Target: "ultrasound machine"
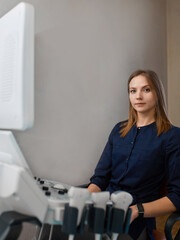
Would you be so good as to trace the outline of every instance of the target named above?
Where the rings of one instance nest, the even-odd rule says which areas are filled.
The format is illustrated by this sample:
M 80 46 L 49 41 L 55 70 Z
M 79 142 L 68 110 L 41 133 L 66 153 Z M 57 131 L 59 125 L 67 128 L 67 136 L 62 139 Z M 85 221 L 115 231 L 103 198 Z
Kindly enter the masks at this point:
M 132 203 L 132 197 L 129 193 L 121 191 L 116 192 L 110 195 L 108 191 L 90 194 L 86 188 L 70 186 L 66 184 L 36 177 L 32 173 L 11 130 L 25 130 L 32 127 L 34 122 L 34 18 L 34 10 L 33 6 L 27 3 L 22 2 L 6 14 L 0 20 L 0 120 L 0 219 L 0 240 L 18 239 L 22 229 L 22 222 L 29 222 L 40 227 L 39 236 L 36 238 L 40 240 L 43 227 L 47 224 L 51 226 L 61 226 L 61 231 L 65 233 L 68 239 L 78 239 L 77 234 L 83 234 L 85 227 L 93 234 L 93 239 L 110 239 L 114 240 L 119 239 L 131 239 L 128 234 L 131 211 L 128 206 Z M 51 231 L 47 239 L 53 239 Z

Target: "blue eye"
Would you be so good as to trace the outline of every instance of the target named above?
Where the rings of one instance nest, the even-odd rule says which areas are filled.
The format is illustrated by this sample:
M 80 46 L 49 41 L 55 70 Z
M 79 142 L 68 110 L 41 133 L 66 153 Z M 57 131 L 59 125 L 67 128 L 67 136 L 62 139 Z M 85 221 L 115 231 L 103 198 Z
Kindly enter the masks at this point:
M 143 91 L 147 92 L 150 92 L 150 88 L 147 88 Z
M 129 91 L 131 92 L 129 93 L 133 93 L 137 92 L 133 89 Z

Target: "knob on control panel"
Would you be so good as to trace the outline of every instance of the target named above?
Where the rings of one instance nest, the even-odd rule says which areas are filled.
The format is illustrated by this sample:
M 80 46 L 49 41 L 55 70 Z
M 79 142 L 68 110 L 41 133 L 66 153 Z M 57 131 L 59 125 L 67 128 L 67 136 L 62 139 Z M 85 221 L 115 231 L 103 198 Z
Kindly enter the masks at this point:
M 58 192 L 58 194 L 65 194 L 65 191 L 62 189 L 61 188 Z
M 43 185 L 42 190 L 47 191 L 50 189 L 46 186 L 44 186 Z
M 51 192 L 50 191 L 46 191 L 45 194 L 46 196 L 50 196 L 51 194 Z

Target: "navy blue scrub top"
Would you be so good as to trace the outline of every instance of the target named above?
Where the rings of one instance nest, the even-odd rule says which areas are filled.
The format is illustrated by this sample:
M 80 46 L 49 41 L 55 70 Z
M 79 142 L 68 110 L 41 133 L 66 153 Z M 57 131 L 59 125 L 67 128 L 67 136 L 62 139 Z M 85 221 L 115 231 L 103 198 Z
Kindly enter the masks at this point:
M 180 210 L 180 128 L 174 126 L 165 133 L 162 133 L 159 137 L 157 134 L 156 123 L 154 123 L 138 128 L 134 125 L 124 138 L 120 136 L 121 123 L 116 124 L 110 135 L 107 143 L 99 161 L 96 167 L 94 175 L 90 178 L 91 182 L 99 186 L 101 190 L 109 190 L 111 193 L 118 190 L 128 191 L 134 198 L 133 204 L 139 202 L 143 203 L 152 201 L 159 198 L 160 189 L 164 183 L 165 179 L 167 179 L 167 187 L 168 192 L 167 197 L 172 201 L 176 208 Z

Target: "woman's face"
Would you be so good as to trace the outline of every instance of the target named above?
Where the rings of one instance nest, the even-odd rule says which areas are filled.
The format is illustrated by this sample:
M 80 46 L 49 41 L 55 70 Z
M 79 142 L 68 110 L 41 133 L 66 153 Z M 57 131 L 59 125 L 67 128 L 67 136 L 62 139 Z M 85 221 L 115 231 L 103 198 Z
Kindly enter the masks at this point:
M 149 84 L 149 83 L 145 76 L 140 75 L 133 78 L 132 79 L 129 84 L 129 98 L 132 106 L 137 112 L 137 114 L 154 114 L 155 112 L 155 108 L 157 99 L 156 94 L 154 90 Z

